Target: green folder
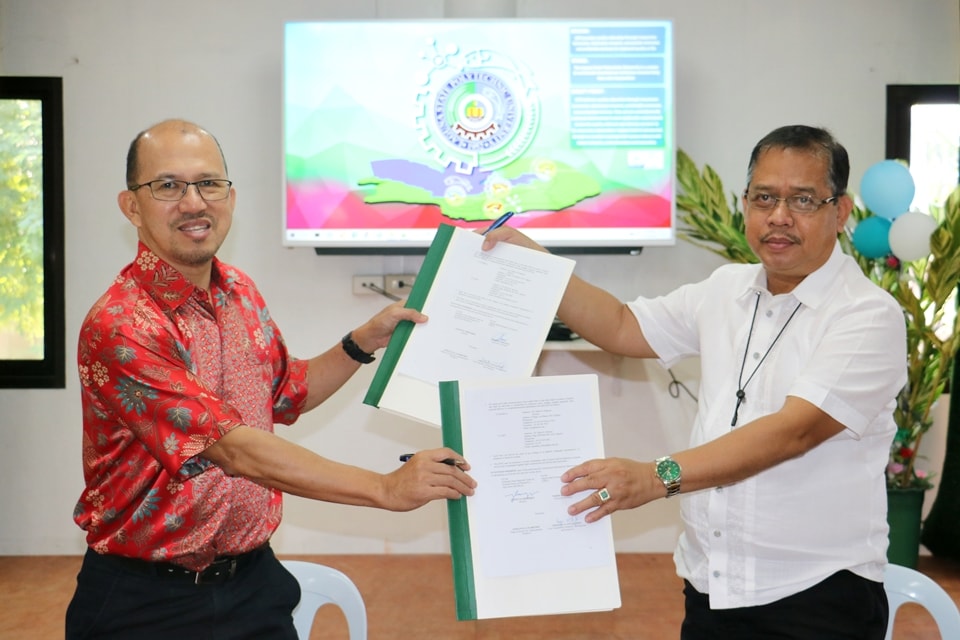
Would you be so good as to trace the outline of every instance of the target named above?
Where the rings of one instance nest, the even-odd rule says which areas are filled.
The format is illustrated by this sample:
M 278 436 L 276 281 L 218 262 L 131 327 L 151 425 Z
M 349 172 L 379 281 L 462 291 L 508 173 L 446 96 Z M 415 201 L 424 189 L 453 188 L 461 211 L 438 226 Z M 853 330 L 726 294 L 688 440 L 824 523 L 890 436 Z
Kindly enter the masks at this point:
M 455 228 L 454 226 L 444 223 L 439 226 L 404 306 L 422 312 L 428 294 L 433 284 Z M 378 368 L 362 403 L 379 408 L 380 401 L 387 385 L 394 372 L 403 350 L 416 324 L 409 321 L 402 321 L 396 328 L 382 357 Z

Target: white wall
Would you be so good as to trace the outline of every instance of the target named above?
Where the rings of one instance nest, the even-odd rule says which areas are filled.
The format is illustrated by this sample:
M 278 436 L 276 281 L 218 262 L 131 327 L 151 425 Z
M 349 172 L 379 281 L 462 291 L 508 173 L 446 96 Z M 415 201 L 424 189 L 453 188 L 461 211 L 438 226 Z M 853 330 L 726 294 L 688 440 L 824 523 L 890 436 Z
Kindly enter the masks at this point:
M 0 0 L 0 74 L 63 76 L 65 98 L 67 315 L 68 381 L 66 390 L 0 390 L 0 554 L 69 554 L 83 551 L 83 536 L 70 517 L 81 488 L 79 390 L 74 368 L 76 335 L 84 313 L 135 251 L 135 233 L 116 208 L 115 195 L 123 186 L 125 151 L 134 133 L 158 120 L 176 115 L 200 122 L 220 138 L 239 194 L 236 222 L 220 256 L 248 271 L 259 284 L 293 352 L 308 356 L 326 348 L 380 307 L 378 299 L 351 295 L 352 274 L 416 272 L 421 259 L 414 257 L 319 257 L 307 249 L 282 249 L 280 242 L 281 35 L 284 21 L 313 19 L 500 16 L 533 17 L 655 17 L 675 20 L 678 86 L 677 139 L 697 162 L 714 165 L 731 191 L 740 189 L 752 143 L 777 125 L 798 122 L 829 126 L 851 151 L 853 189 L 866 167 L 884 157 L 885 85 L 897 83 L 956 83 L 960 77 L 960 19 L 957 0 L 727 0 L 719 4 L 713 0 L 504 0 L 472 3 L 459 0 L 274 0 L 270 2 L 197 0 Z M 649 459 L 683 446 L 694 405 L 689 398 L 668 395 L 669 375 L 655 364 L 620 360 L 598 353 L 549 353 L 540 364 L 541 374 L 596 371 L 601 375 L 607 454 Z M 274 542 L 285 553 L 415 553 L 447 551 L 445 510 L 439 502 L 407 515 L 288 499 L 285 519 Z M 399 452 L 436 445 L 436 431 L 383 414 L 360 403 L 374 370 L 366 368 L 336 398 L 281 433 L 329 457 L 384 471 L 395 467 Z M 577 273 L 624 297 L 658 293 L 706 275 L 720 260 L 683 242 L 673 248 L 646 249 L 641 256 L 578 256 Z M 613 517 L 619 551 L 668 551 L 678 533 L 676 502 L 663 501 Z M 677 375 L 696 391 L 696 362 L 676 368 Z

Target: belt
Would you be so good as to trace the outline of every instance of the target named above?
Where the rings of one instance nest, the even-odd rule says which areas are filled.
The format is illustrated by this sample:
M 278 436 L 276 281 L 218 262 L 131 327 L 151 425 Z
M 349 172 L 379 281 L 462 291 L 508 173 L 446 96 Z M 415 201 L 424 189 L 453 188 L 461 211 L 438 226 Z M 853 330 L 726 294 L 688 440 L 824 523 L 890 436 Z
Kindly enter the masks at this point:
M 223 583 L 232 579 L 242 570 L 251 564 L 269 548 L 269 542 L 253 550 L 239 555 L 217 557 L 210 565 L 198 572 L 169 562 L 155 562 L 115 555 L 106 554 L 99 557 L 114 564 L 138 573 L 168 579 L 201 584 Z

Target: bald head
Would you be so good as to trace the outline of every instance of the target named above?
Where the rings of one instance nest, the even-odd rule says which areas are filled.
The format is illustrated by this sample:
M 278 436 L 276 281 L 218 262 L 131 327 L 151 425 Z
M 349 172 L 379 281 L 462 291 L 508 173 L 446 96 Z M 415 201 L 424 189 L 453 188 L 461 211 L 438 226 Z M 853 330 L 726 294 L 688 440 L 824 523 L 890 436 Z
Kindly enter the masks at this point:
M 126 171 L 126 183 L 128 188 L 138 185 L 140 166 L 140 149 L 143 143 L 157 137 L 168 135 L 179 135 L 185 137 L 206 137 L 214 142 L 219 152 L 223 165 L 225 177 L 227 170 L 226 161 L 219 143 L 215 136 L 196 124 L 191 122 L 179 119 L 170 119 L 158 123 L 138 133 L 131 143 L 127 154 Z

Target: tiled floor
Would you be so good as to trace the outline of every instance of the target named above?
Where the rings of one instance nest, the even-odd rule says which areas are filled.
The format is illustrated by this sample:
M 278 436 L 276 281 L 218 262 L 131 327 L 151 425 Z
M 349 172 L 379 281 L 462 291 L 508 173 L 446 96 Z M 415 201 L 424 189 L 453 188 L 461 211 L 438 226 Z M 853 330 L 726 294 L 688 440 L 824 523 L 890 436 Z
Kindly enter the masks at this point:
M 456 621 L 449 555 L 374 556 L 370 555 L 304 556 L 283 556 L 319 562 L 338 568 L 352 578 L 364 596 L 369 622 L 370 640 L 416 639 L 457 640 L 637 640 L 678 638 L 682 612 L 681 582 L 675 575 L 671 557 L 666 554 L 620 554 L 618 564 L 623 607 L 612 612 L 461 622 Z M 73 591 L 80 556 L 5 557 L 0 557 L 0 637 L 5 640 L 38 639 L 63 638 L 63 614 Z M 933 640 L 939 636 L 928 613 L 913 605 L 905 605 L 896 620 L 895 640 Z M 960 568 L 959 564 L 922 556 L 919 569 L 934 578 L 960 603 Z M 324 606 L 317 615 L 311 639 L 347 639 L 345 624 L 338 610 Z

